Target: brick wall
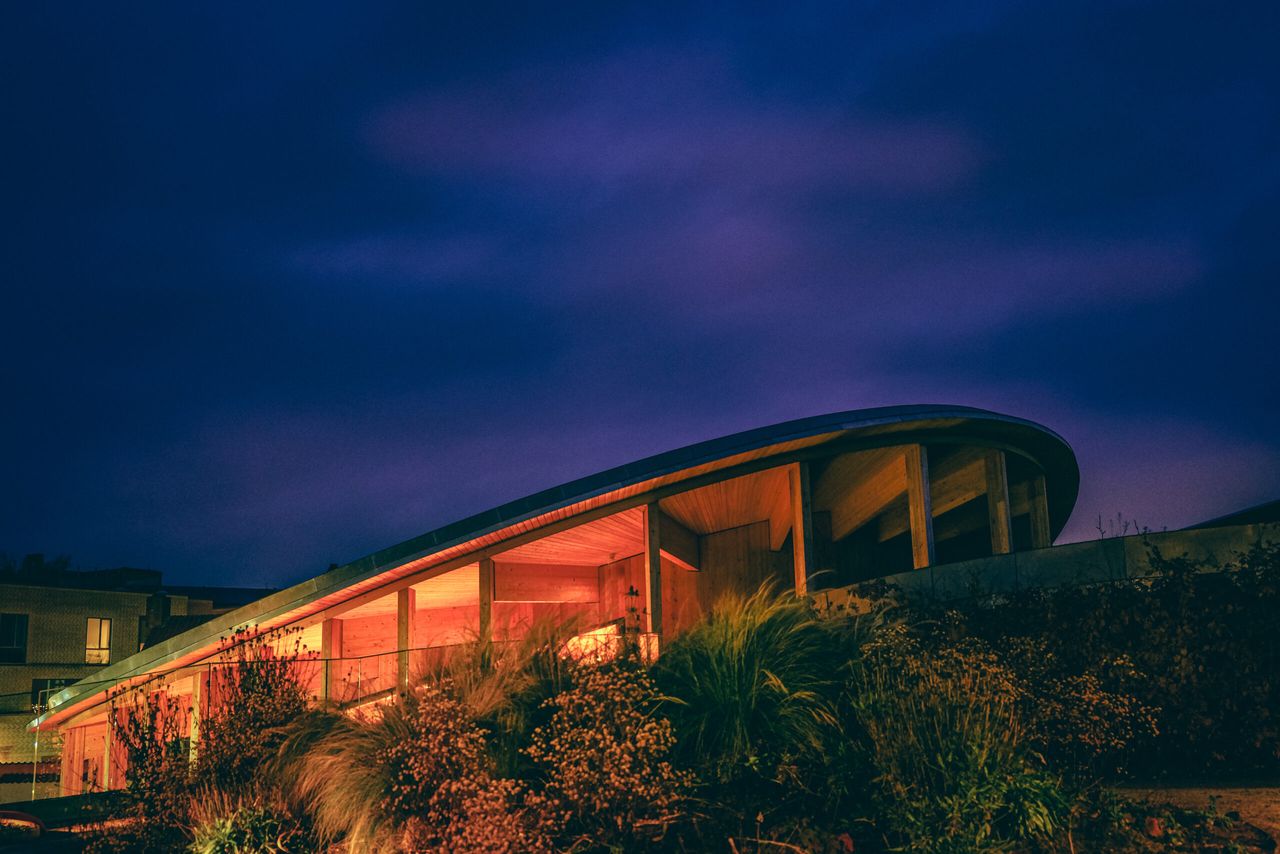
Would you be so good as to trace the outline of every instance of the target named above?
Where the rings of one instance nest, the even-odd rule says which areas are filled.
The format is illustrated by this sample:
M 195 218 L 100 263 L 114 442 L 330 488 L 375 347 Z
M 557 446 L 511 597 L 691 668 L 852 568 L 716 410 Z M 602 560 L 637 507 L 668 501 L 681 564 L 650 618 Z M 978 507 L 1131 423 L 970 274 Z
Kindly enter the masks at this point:
M 30 696 L 33 679 L 86 679 L 101 671 L 103 666 L 85 664 L 87 619 L 91 617 L 111 619 L 111 664 L 138 652 L 139 619 L 147 614 L 148 593 L 97 591 L 6 584 L 0 586 L 0 612 L 28 615 L 26 663 L 17 664 L 0 663 L 0 761 L 31 761 L 32 739 L 25 726 L 31 721 Z M 175 615 L 187 613 L 186 596 L 170 597 L 170 612 Z M 41 756 L 56 755 L 56 745 L 51 745 L 49 754 L 42 746 Z

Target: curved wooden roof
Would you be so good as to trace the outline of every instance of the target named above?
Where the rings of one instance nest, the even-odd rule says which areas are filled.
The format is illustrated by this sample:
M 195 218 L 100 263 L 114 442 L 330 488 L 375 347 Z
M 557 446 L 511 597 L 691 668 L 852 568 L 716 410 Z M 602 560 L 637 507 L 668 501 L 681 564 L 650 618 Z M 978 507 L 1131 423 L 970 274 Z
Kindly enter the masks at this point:
M 447 570 L 585 521 L 709 483 L 793 461 L 847 451 L 911 443 L 987 445 L 1026 457 L 1045 473 L 1052 533 L 1055 537 L 1064 526 L 1078 496 L 1079 472 L 1071 447 L 1054 432 L 1031 421 L 970 407 L 937 405 L 911 405 L 847 411 L 795 420 L 694 444 L 581 478 L 460 520 L 352 562 L 230 612 L 107 667 L 94 677 L 71 686 L 50 699 L 54 709 L 33 723 L 41 728 L 52 727 L 101 700 L 107 685 L 137 682 L 156 672 L 204 660 L 219 651 L 220 640 L 238 627 L 253 625 L 266 629 L 295 622 L 413 575 Z

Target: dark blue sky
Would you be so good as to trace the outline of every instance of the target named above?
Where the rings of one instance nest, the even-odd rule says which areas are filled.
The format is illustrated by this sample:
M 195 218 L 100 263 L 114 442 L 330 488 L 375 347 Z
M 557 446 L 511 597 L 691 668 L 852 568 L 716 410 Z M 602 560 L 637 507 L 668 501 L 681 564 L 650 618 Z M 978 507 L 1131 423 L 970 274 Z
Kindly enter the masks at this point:
M 1280 329 L 1280 6 L 1274 3 L 1109 3 L 1094 4 L 787 3 L 785 11 L 726 6 L 579 4 L 376 4 L 8 4 L 0 21 L 4 209 L 0 457 L 0 551 L 70 553 L 81 566 L 148 565 L 187 582 L 276 584 L 292 581 L 528 492 L 692 441 L 814 413 L 893 403 L 940 402 L 979 405 L 1041 421 L 1069 439 L 1082 462 L 1083 493 L 1067 537 L 1091 537 L 1098 513 L 1171 528 L 1280 496 Z

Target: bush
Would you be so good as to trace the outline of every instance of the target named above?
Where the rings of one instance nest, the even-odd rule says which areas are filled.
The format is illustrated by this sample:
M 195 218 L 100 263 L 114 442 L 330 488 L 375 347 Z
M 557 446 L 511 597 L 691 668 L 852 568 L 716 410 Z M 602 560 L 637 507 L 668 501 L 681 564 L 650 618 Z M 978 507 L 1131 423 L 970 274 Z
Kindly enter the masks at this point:
M 280 782 L 283 797 L 289 806 L 308 815 L 317 837 L 323 844 L 345 840 L 352 851 L 374 851 L 391 849 L 400 830 L 387 806 L 390 798 L 392 782 L 381 759 L 391 746 L 412 736 L 409 724 L 399 705 L 391 705 L 384 714 L 371 721 L 358 720 L 330 710 L 313 710 L 301 716 L 286 732 L 270 774 Z
M 283 854 L 315 850 L 314 844 L 294 817 L 278 806 L 268 804 L 261 798 L 237 799 L 214 789 L 200 791 L 193 799 L 191 810 L 193 840 L 187 849 L 194 854 Z
M 1270 776 L 1280 771 L 1280 660 L 1274 626 L 1275 614 L 1280 608 L 1280 544 L 1258 545 L 1226 562 L 1201 562 L 1150 551 L 1152 576 L 1093 586 L 1027 591 L 950 605 L 955 615 L 954 634 L 980 637 L 1005 650 L 1029 644 L 1037 654 L 1012 657 L 1028 683 L 1052 689 L 1041 693 L 1048 726 L 1038 734 L 1051 757 L 1067 766 L 1113 775 L 1190 776 L 1252 774 Z M 919 619 L 941 619 L 937 609 L 917 605 Z
M 506 851 L 539 851 L 545 847 L 535 821 L 525 807 L 523 787 L 513 781 L 496 779 L 494 764 L 486 745 L 487 732 L 475 723 L 467 706 L 449 694 L 449 682 L 423 685 L 403 701 L 410 737 L 387 746 L 377 758 L 386 767 L 391 783 L 386 807 L 407 828 L 402 846 L 405 851 L 495 852 Z
M 821 752 L 838 726 L 833 703 L 842 683 L 839 661 L 849 656 L 849 648 L 843 648 L 832 621 L 820 620 L 807 603 L 789 594 L 776 595 L 770 586 L 763 586 L 752 596 L 729 595 L 719 600 L 703 620 L 667 645 L 655 668 L 655 676 L 664 693 L 675 701 L 669 712 L 679 732 L 681 755 L 708 780 L 735 784 L 745 775 L 775 776 L 779 767 L 801 754 Z
M 853 701 L 866 738 L 866 749 L 878 783 L 876 794 L 881 824 L 910 850 L 944 852 L 1001 851 L 1048 839 L 1065 823 L 1070 803 L 1059 783 L 1029 747 L 1020 714 L 1021 695 L 1015 677 L 989 648 L 970 643 L 929 650 L 897 626 L 886 630 L 865 648 Z
M 693 783 L 692 774 L 675 769 L 669 759 L 676 740 L 670 721 L 659 713 L 659 695 L 647 672 L 634 662 L 583 668 L 578 684 L 547 701 L 554 713 L 549 722 L 533 731 L 527 753 L 545 775 L 540 799 L 545 826 L 561 829 L 561 839 L 570 849 L 605 848 L 610 850 L 662 834 L 679 817 Z
M 256 638 L 247 629 L 227 639 L 228 648 L 208 670 L 208 710 L 201 721 L 194 774 L 202 785 L 215 787 L 228 792 L 245 792 L 261 784 L 264 766 L 277 752 L 284 737 L 284 728 L 296 721 L 306 709 L 308 697 L 302 668 L 307 667 L 302 648 L 291 631 L 270 632 Z
M 121 747 L 128 769 L 116 769 L 114 773 L 126 773 L 121 806 L 114 817 L 123 821 L 94 829 L 87 837 L 86 849 L 91 852 L 127 851 L 140 852 L 167 852 L 184 847 L 188 839 L 189 781 L 189 743 L 183 735 L 182 721 L 187 710 L 164 690 L 148 691 L 144 689 L 117 694 L 109 703 L 110 737 Z

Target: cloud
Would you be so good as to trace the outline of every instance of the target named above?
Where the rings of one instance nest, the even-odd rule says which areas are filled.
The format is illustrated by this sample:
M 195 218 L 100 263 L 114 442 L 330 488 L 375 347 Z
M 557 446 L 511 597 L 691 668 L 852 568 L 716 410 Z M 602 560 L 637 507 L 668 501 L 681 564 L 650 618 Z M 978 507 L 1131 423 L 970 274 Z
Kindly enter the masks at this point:
M 673 190 L 683 193 L 731 190 L 736 193 L 805 193 L 851 190 L 893 194 L 917 194 L 948 189 L 972 175 L 980 160 L 980 146 L 963 128 L 929 119 L 891 119 L 749 95 L 718 63 L 682 55 L 639 53 L 557 70 L 526 69 L 519 74 L 410 96 L 381 108 L 370 117 L 365 136 L 375 152 L 396 166 L 434 177 L 508 179 L 522 182 L 584 184 L 611 190 Z

